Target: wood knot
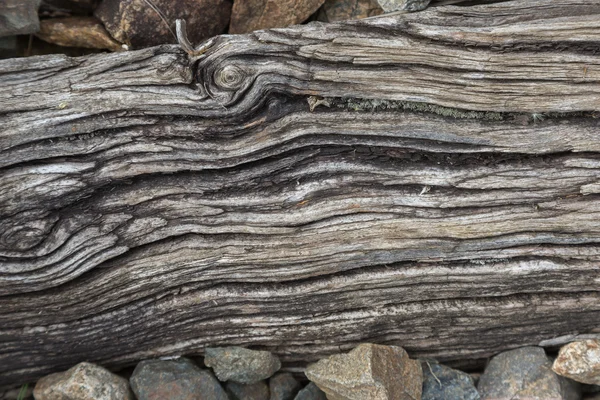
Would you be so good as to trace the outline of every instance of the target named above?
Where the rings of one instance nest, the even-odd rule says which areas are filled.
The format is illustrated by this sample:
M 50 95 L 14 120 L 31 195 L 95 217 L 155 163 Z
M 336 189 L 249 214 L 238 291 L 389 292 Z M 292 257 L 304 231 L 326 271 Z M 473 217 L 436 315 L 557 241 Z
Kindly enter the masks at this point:
M 231 90 L 236 90 L 240 88 L 243 84 L 247 76 L 246 72 L 241 68 L 237 66 L 233 65 L 228 65 L 215 72 L 214 80 L 216 85 L 224 89 Z

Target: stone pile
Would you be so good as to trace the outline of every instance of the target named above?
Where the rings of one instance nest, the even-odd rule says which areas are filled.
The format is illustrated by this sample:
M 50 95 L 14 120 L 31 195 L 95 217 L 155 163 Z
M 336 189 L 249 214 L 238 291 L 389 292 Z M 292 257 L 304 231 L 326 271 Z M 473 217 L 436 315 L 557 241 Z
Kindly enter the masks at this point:
M 156 359 L 141 361 L 128 378 L 111 372 L 100 366 L 83 362 L 66 371 L 49 375 L 37 381 L 33 395 L 36 400 L 111 400 L 121 399 L 156 400 L 160 399 L 185 400 L 454 400 L 600 400 L 600 340 L 587 340 L 566 344 L 553 361 L 542 347 L 523 347 L 497 354 L 489 360 L 483 372 L 471 374 L 451 368 L 431 359 L 411 359 L 402 347 L 363 343 L 347 353 L 336 354 L 309 365 L 305 370 L 305 376 L 295 376 L 288 372 L 281 372 L 282 364 L 277 356 L 268 352 L 247 349 L 239 347 L 206 348 L 204 360 L 197 361 L 187 358 Z M 0 400 L 16 398 L 14 390 L 11 397 L 0 394 Z
M 188 38 L 196 45 L 219 34 L 239 34 L 270 28 L 280 28 L 312 21 L 332 22 L 370 17 L 382 14 L 386 10 L 407 10 L 414 11 L 426 7 L 430 0 L 235 0 L 95 0 L 1 0 L 0 5 L 0 58 L 56 53 L 62 53 L 75 56 L 101 51 L 123 51 L 177 42 L 175 21 L 180 18 L 187 22 Z

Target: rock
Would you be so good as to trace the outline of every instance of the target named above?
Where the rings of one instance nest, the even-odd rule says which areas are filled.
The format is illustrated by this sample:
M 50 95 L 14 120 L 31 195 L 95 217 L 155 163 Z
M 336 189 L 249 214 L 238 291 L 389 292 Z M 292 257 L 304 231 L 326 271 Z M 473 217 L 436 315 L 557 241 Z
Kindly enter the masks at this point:
M 423 361 L 421 364 L 423 371 L 423 385 L 422 400 L 479 400 L 480 396 L 475 386 L 473 378 L 467 373 L 450 368 L 433 361 Z
M 116 0 L 103 0 L 97 8 L 95 14 L 104 24 L 109 33 L 118 41 L 127 45 L 132 48 L 140 48 L 169 43 L 176 43 L 175 28 L 175 19 L 186 19 L 188 37 L 194 45 L 208 38 L 224 32 L 227 27 L 231 11 L 231 1 L 227 0 Z
M 293 400 L 296 396 L 302 387 L 302 385 L 289 373 L 280 373 L 270 378 L 269 382 L 270 400 Z
M 554 373 L 551 368 L 552 364 L 550 360 L 546 355 L 543 348 L 537 347 L 525 347 L 501 353 L 492 358 L 479 381 L 478 388 L 482 400 L 518 399 L 537 400 L 553 399 L 558 400 L 575 400 L 580 398 L 579 388 L 576 383 Z
M 82 362 L 66 371 L 49 375 L 39 380 L 36 385 L 33 393 L 36 400 L 133 400 L 134 398 L 126 379 L 115 374 L 100 366 L 90 363 Z
M 233 6 L 229 33 L 235 34 L 246 33 L 263 29 L 284 27 L 301 23 L 318 10 L 325 0 L 236 0 Z
M 556 373 L 582 383 L 600 385 L 600 340 L 596 339 L 589 339 L 591 340 L 576 341 L 563 346 L 560 350 L 558 356 L 554 362 L 552 368 Z
M 386 12 L 405 11 L 413 12 L 422 10 L 426 8 L 429 4 L 431 0 L 377 0 L 382 9 Z
M 422 386 L 422 371 L 419 361 L 409 359 L 404 349 L 400 347 L 369 344 L 362 344 L 346 354 L 333 355 L 307 367 L 305 375 L 325 392 L 329 400 L 412 400 L 421 398 Z
M 377 2 L 377 0 L 326 0 L 325 2 L 319 11 L 318 17 L 318 21 L 329 22 L 360 19 L 379 15 L 384 12 Z
M 327 400 L 325 393 L 318 388 L 313 382 L 311 382 L 301 390 L 296 396 L 294 400 Z
M 281 368 L 281 364 L 278 357 L 266 351 L 259 351 L 247 349 L 240 347 L 227 347 L 225 348 L 207 348 L 205 352 L 205 365 L 213 369 L 218 379 L 222 381 L 232 381 L 240 383 L 249 384 L 255 383 L 268 378 Z
M 227 382 L 226 389 L 227 393 L 229 394 L 232 400 L 269 400 L 269 387 L 264 381 L 260 381 L 256 383 L 252 384 L 243 384 L 235 382 Z
M 35 35 L 44 41 L 62 46 L 104 49 L 115 51 L 123 50 L 122 46 L 111 37 L 99 20 L 93 17 L 68 17 L 66 18 L 55 18 L 42 20 L 40 24 L 40 31 Z
M 36 33 L 39 29 L 39 25 L 38 10 L 41 0 L 2 0 L 0 3 L 0 37 Z
M 200 392 L 203 400 L 228 400 L 228 396 L 218 381 L 211 372 L 200 368 L 189 359 L 181 358 L 176 360 L 148 360 L 140 362 L 136 367 L 130 379 L 131 386 L 138 400 L 194 400 L 198 398 Z

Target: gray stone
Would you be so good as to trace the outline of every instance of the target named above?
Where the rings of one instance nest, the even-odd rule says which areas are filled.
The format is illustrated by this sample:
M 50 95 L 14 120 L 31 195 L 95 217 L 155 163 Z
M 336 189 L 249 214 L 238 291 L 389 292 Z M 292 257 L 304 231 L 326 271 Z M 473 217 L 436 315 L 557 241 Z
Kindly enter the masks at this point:
M 232 400 L 269 400 L 269 388 L 266 382 L 262 381 L 252 384 L 243 384 L 231 381 L 226 383 L 226 391 L 230 396 Z
M 557 357 L 552 366 L 553 371 L 560 375 L 564 376 L 579 382 L 592 385 L 600 385 L 600 340 L 596 339 L 585 340 L 573 342 L 566 345 L 561 348 Z
M 252 350 L 240 347 L 227 347 L 225 348 L 207 348 L 205 352 L 205 357 L 204 361 L 205 365 L 213 369 L 218 379 L 222 381 L 232 381 L 240 383 L 249 384 L 255 383 L 270 377 L 282 367 L 278 357 L 266 351 L 260 351 Z
M 36 400 L 134 400 L 133 394 L 130 389 L 126 379 L 115 374 L 100 366 L 90 363 L 82 362 L 66 371 L 49 375 L 39 380 L 36 385 L 33 393 Z
M 301 390 L 296 396 L 294 400 L 327 400 L 325 393 L 318 388 L 313 382 L 311 382 Z
M 431 0 L 377 0 L 380 6 L 385 12 L 406 11 L 413 12 L 422 10 L 426 8 L 429 4 Z
M 432 361 L 422 361 L 421 365 L 423 370 L 423 385 L 422 400 L 479 400 L 480 396 L 475 386 L 473 378 L 467 373 L 450 368 Z
M 419 362 L 410 359 L 402 347 L 367 344 L 362 344 L 346 354 L 339 354 L 328 357 L 308 366 L 305 372 L 307 377 L 326 393 L 328 400 L 412 400 L 421 398 L 422 386 L 422 370 Z
M 211 372 L 200 368 L 188 359 L 182 358 L 175 360 L 148 360 L 140 362 L 136 367 L 130 379 L 131 386 L 138 400 L 193 400 L 198 399 L 199 394 L 202 393 L 202 400 L 229 400 L 225 391 Z
M 525 347 L 501 353 L 492 358 L 479 381 L 478 388 L 482 400 L 509 400 L 526 400 L 576 400 L 580 399 L 579 385 L 554 373 L 551 368 L 552 364 L 550 360 L 546 355 L 543 348 L 537 347 Z
M 269 382 L 270 400 L 293 400 L 302 387 L 302 385 L 289 373 L 279 373 L 271 378 Z
M 39 29 L 39 25 L 38 10 L 41 0 L 2 0 L 0 3 L 0 37 L 36 33 Z

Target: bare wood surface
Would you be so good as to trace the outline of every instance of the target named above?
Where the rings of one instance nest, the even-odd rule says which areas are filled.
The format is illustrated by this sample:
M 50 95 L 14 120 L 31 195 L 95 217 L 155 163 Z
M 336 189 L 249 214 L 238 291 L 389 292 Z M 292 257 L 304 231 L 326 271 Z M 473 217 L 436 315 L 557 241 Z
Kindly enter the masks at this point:
M 196 65 L 177 45 L 79 58 L 48 56 L 0 61 L 0 385 L 23 382 L 86 360 L 117 368 L 147 357 L 201 353 L 206 346 L 240 344 L 268 349 L 280 355 L 289 368 L 367 341 L 403 345 L 412 355 L 459 361 L 486 357 L 507 348 L 600 332 L 600 201 L 600 82 L 600 1 L 528 0 L 469 7 L 443 6 L 420 12 L 331 25 L 320 24 L 221 37 Z M 311 112 L 309 102 L 325 101 Z

